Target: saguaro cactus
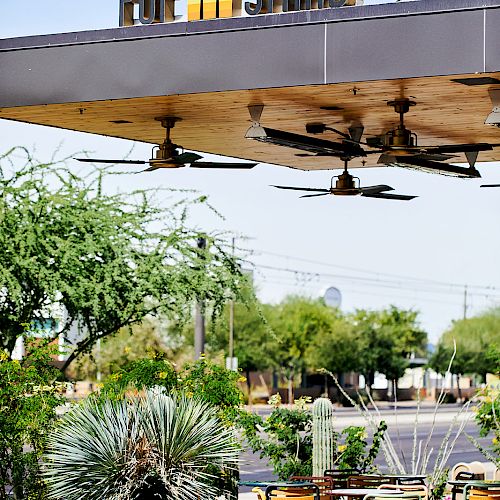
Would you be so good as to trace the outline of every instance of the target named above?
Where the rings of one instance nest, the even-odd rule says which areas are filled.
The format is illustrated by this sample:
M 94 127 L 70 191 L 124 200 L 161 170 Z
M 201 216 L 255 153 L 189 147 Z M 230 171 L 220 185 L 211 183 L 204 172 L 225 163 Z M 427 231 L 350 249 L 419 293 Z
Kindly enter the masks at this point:
M 325 397 L 320 397 L 314 402 L 312 407 L 313 423 L 312 431 L 313 435 L 313 476 L 322 476 L 325 470 L 334 468 L 335 451 L 336 441 L 336 435 L 333 426 L 333 406 L 330 400 Z

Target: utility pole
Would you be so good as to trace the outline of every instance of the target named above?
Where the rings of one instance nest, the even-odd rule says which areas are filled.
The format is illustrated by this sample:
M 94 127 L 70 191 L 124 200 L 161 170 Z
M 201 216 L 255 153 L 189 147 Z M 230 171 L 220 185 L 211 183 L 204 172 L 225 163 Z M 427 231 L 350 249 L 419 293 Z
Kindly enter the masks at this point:
M 465 285 L 464 290 L 464 295 L 463 312 L 463 318 L 464 320 L 467 319 L 467 285 Z
M 229 305 L 229 337 L 228 356 L 230 360 L 230 364 L 231 364 L 230 368 L 233 369 L 234 345 L 234 301 L 235 300 L 231 299 Z M 232 253 L 233 259 L 235 252 L 235 239 L 236 238 L 232 237 Z
M 195 322 L 194 341 L 195 359 L 198 360 L 204 354 L 205 346 L 205 323 L 203 302 L 199 299 L 196 304 L 195 313 Z M 200 237 L 197 242 L 198 249 L 202 251 L 206 249 L 206 238 Z

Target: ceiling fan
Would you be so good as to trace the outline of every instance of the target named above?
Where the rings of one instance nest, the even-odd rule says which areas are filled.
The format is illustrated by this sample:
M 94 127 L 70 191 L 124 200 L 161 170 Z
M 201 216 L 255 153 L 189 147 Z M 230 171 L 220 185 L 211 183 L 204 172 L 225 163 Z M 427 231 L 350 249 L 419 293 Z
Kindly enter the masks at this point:
M 342 158 L 346 157 L 350 158 L 367 156 L 367 152 L 361 147 L 359 141 L 355 140 L 344 140 L 341 142 L 336 142 L 284 131 L 261 126 L 260 120 L 264 105 L 250 105 L 248 107 L 252 121 L 252 125 L 247 131 L 245 135 L 246 138 L 255 140 L 260 142 L 302 150 L 307 154 L 299 154 L 296 156 L 330 156 Z
M 454 144 L 435 146 L 419 146 L 416 134 L 405 127 L 404 116 L 415 103 L 407 98 L 400 98 L 387 103 L 400 115 L 400 121 L 397 127 L 388 131 L 381 137 L 368 138 L 365 142 L 361 140 L 364 130 L 361 124 L 352 125 L 346 133 L 320 123 L 308 123 L 305 130 L 310 134 L 320 134 L 328 130 L 341 137 L 341 142 L 322 140 L 306 135 L 296 134 L 260 126 L 260 119 L 264 105 L 252 105 L 248 107 L 253 124 L 246 133 L 247 138 L 267 143 L 299 149 L 307 152 L 307 154 L 300 153 L 295 156 L 329 156 L 350 159 L 375 154 L 380 154 L 377 162 L 379 166 L 394 166 L 451 176 L 466 178 L 477 178 L 481 176 L 475 165 L 479 152 L 490 150 L 500 145 L 486 143 Z M 464 167 L 445 162 L 456 157 L 463 152 L 470 167 Z
M 349 159 L 344 158 L 344 170 L 341 175 L 332 177 L 330 189 L 301 187 L 283 186 L 272 185 L 278 189 L 295 190 L 316 193 L 314 194 L 307 194 L 300 197 L 306 198 L 330 195 L 343 196 L 354 196 L 359 195 L 365 197 L 409 201 L 417 196 L 386 193 L 395 189 L 387 185 L 378 185 L 361 187 L 359 178 L 352 176 L 348 171 L 348 165 Z M 334 188 L 333 181 L 335 178 L 337 179 Z
M 393 166 L 423 171 L 430 173 L 467 178 L 477 178 L 481 176 L 475 165 L 479 152 L 491 150 L 499 145 L 484 143 L 454 144 L 435 146 L 419 146 L 417 135 L 405 127 L 404 116 L 415 103 L 407 98 L 399 98 L 386 103 L 394 108 L 395 112 L 399 114 L 400 118 L 399 124 L 380 137 L 368 138 L 366 142 L 362 142 L 360 138 L 356 140 L 344 133 L 323 124 L 308 124 L 305 129 L 311 133 L 321 133 L 328 130 L 356 143 L 360 146 L 364 145 L 371 149 L 378 150 L 381 154 L 377 162 L 378 165 Z M 445 162 L 456 157 L 460 152 L 464 154 L 469 167 L 464 167 Z
M 148 160 L 116 160 L 104 159 L 82 158 L 76 158 L 79 162 L 140 165 L 149 164 L 149 167 L 141 172 L 148 172 L 163 168 L 178 168 L 188 165 L 192 168 L 209 168 L 232 169 L 250 169 L 257 165 L 257 163 L 217 162 L 197 161 L 204 157 L 192 152 L 185 152 L 182 146 L 173 143 L 170 137 L 170 131 L 181 118 L 170 116 L 154 118 L 166 129 L 166 137 L 163 143 L 153 148 L 152 158 Z

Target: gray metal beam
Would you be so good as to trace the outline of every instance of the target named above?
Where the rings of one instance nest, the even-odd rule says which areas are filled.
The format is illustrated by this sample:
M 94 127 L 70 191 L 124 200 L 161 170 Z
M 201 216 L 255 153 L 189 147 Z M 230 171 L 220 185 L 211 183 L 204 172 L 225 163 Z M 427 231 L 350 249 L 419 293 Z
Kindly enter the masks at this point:
M 18 106 L 247 89 L 321 84 L 328 83 L 500 71 L 500 0 L 422 0 L 352 8 L 327 9 L 248 17 L 130 27 L 87 32 L 38 36 L 0 40 L 0 107 Z

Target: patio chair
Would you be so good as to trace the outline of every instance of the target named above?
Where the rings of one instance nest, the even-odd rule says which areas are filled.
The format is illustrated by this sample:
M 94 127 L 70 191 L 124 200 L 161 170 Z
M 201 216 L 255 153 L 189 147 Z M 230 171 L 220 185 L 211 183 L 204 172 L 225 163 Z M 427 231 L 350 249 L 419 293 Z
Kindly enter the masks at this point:
M 332 489 L 340 489 L 347 488 L 347 481 L 350 476 L 355 475 L 360 475 L 359 471 L 354 469 L 329 469 L 324 471 L 324 476 L 330 477 L 332 480 Z
M 260 487 L 254 487 L 252 490 L 252 492 L 256 493 L 257 497 L 258 500 L 266 500 L 265 493 Z
M 464 481 L 464 484 L 456 484 L 452 485 L 451 492 L 451 500 L 461 500 L 464 487 L 467 481 L 484 480 L 484 474 L 478 474 L 471 472 L 459 469 L 454 478 L 452 474 L 453 481 Z M 456 466 L 452 469 L 452 473 L 454 472 Z M 456 464 L 461 466 L 464 464 Z
M 370 499 L 379 500 L 399 499 L 410 500 L 421 500 L 421 497 L 415 494 L 405 492 L 401 494 L 397 494 L 393 493 L 385 495 L 378 492 L 377 493 L 369 494 L 364 497 L 363 500 L 372 500 Z
M 460 480 L 459 475 L 464 472 L 474 474 L 474 479 L 477 480 L 485 479 L 486 470 L 485 469 L 481 462 L 476 461 L 468 463 L 461 462 L 454 465 L 451 471 L 450 475 L 452 480 Z
M 402 491 L 409 496 L 413 497 L 417 497 L 421 500 L 428 500 L 428 489 L 425 485 L 419 484 L 408 484 L 410 485 L 398 484 L 394 485 L 390 484 L 384 484 L 379 486 L 380 491 L 384 489 L 391 490 L 398 490 Z
M 396 485 L 405 486 L 422 486 L 426 487 L 426 483 L 424 478 L 422 477 L 400 476 L 402 477 L 396 477 Z
M 289 484 L 289 485 L 277 487 L 273 485 L 268 486 L 265 491 L 265 500 L 279 499 L 284 498 L 290 498 L 296 500 L 320 500 L 320 491 L 318 486 L 314 484 L 303 485 L 297 484 Z
M 326 493 L 324 492 L 333 488 L 333 481 L 331 477 L 327 476 L 293 476 L 288 479 L 291 481 L 296 481 L 307 482 L 312 483 L 318 486 L 320 494 L 320 498 L 323 500 L 330 500 L 332 496 L 324 494 Z
M 466 495 L 467 500 L 500 500 L 500 482 L 495 484 L 487 485 L 475 485 L 469 489 Z
M 357 474 L 349 477 L 347 481 L 347 486 L 350 488 L 376 488 L 384 484 L 396 484 L 396 477 L 385 476 L 381 475 L 375 475 Z

